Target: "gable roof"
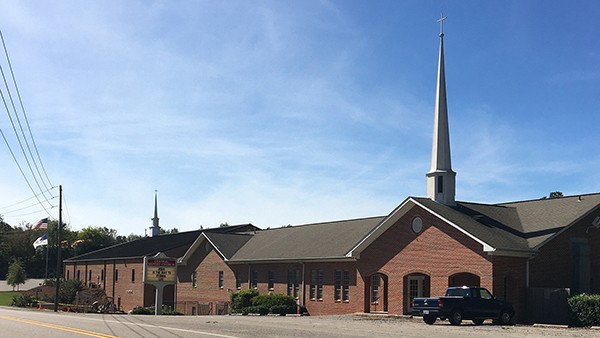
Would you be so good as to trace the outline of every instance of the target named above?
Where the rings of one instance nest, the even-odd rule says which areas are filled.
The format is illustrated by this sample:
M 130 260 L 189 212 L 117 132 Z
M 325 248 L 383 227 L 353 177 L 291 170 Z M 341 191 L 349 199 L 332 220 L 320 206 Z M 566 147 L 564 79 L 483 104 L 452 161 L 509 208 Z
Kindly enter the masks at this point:
M 348 254 L 356 257 L 379 236 L 415 205 L 420 206 L 481 244 L 484 251 L 496 254 L 528 256 L 534 253 L 543 245 L 552 238 L 567 229 L 589 213 L 600 208 L 600 193 L 594 194 L 580 195 L 551 199 L 543 199 L 495 204 L 487 204 L 464 202 L 458 202 L 453 206 L 444 205 L 428 198 L 410 197 L 401 204 L 351 250 Z
M 366 218 L 320 223 L 281 228 L 259 231 L 228 260 L 232 262 L 242 262 L 306 260 L 342 260 L 349 259 L 345 254 L 375 227 L 385 217 Z
M 108 259 L 121 259 L 142 258 L 145 256 L 152 256 L 159 252 L 163 252 L 179 248 L 183 248 L 187 249 L 203 233 L 219 234 L 226 233 L 244 232 L 260 230 L 252 224 L 242 224 L 231 226 L 214 228 L 176 233 L 174 234 L 167 234 L 151 237 L 145 237 L 138 240 L 123 243 L 94 251 L 64 260 L 66 262 L 73 262 L 103 260 Z

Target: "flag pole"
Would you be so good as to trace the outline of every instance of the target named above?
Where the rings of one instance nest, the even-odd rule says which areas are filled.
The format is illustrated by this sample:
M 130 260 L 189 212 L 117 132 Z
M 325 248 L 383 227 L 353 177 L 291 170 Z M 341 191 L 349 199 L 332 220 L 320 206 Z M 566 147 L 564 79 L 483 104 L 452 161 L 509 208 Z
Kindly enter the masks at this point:
M 59 185 L 59 212 L 58 216 L 57 239 L 57 255 L 56 288 L 54 308 L 54 312 L 58 312 L 59 294 L 59 288 L 62 264 L 61 263 L 61 239 L 62 217 L 62 185 Z

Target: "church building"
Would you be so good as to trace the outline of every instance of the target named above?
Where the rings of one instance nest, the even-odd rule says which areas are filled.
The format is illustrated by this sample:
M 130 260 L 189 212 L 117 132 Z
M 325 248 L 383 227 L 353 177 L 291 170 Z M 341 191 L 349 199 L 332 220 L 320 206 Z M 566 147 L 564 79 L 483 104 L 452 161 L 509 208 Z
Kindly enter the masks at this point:
M 431 166 L 425 177 L 427 197 L 408 197 L 387 215 L 367 218 L 335 221 L 262 230 L 250 224 L 163 235 L 159 235 L 156 198 L 152 236 L 65 260 L 65 277 L 78 279 L 102 288 L 126 311 L 136 306 L 153 305 L 153 287 L 143 284 L 141 278 L 143 257 L 153 255 L 160 251 L 178 259 L 178 283 L 165 293 L 165 301 L 187 315 L 225 313 L 231 292 L 255 287 L 262 294 L 271 292 L 292 295 L 313 315 L 364 313 L 410 314 L 412 298 L 443 295 L 447 287 L 464 285 L 485 287 L 497 297 L 514 303 L 516 321 L 561 322 L 541 310 L 541 305 L 565 294 L 600 293 L 600 269 L 591 269 L 600 264 L 600 193 L 494 204 L 456 201 L 456 173 L 452 170 L 444 62 L 444 31 L 439 36 L 439 54 Z

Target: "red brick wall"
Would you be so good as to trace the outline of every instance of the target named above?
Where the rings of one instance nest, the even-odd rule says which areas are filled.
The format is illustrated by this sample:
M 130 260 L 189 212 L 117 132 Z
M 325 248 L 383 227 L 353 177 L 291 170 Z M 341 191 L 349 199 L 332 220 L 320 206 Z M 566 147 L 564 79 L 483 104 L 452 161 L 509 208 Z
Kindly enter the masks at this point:
M 596 269 L 592 267 L 600 266 L 600 230 L 591 226 L 592 221 L 598 216 L 598 212 L 593 212 L 585 217 L 576 224 L 541 247 L 538 254 L 530 262 L 530 287 L 536 287 L 559 288 L 569 288 L 573 287 L 571 277 L 572 252 L 571 245 L 571 239 L 585 239 L 590 246 L 591 284 L 591 293 L 600 293 L 600 269 Z
M 415 206 L 410 210 L 361 253 L 358 266 L 361 277 L 369 284 L 370 277 L 375 273 L 380 273 L 388 277 L 388 312 L 398 314 L 407 313 L 405 277 L 412 274 L 421 274 L 429 276 L 429 289 L 431 296 L 443 295 L 448 285 L 449 277 L 455 274 L 467 272 L 480 277 L 480 285 L 491 290 L 493 285 L 492 274 L 492 263 L 489 256 L 482 249 L 482 245 L 419 207 Z M 423 219 L 423 229 L 420 234 L 416 234 L 410 229 L 413 218 L 418 215 Z M 369 310 L 368 300 L 365 304 L 365 310 Z M 365 290 L 366 297 L 370 297 L 368 290 Z
M 231 268 L 227 265 L 216 251 L 212 248 L 207 253 L 203 246 L 197 250 L 195 255 L 189 260 L 187 265 L 178 268 L 177 302 L 193 301 L 200 302 L 229 301 L 231 292 L 235 291 L 235 277 Z M 192 272 L 197 271 L 197 287 L 192 287 Z M 219 271 L 223 271 L 223 287 L 219 288 Z
M 526 265 L 527 258 L 492 256 L 494 281 L 493 284 L 493 289 L 489 290 L 499 299 L 506 300 L 512 303 L 515 310 L 516 320 L 519 322 L 525 321 L 527 310 Z

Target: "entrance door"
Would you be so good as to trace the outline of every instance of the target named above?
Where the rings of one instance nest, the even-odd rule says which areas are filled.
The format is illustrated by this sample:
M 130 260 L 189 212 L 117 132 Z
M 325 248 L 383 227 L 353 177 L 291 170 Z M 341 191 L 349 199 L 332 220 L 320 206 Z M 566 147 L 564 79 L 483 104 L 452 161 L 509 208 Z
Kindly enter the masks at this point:
M 417 298 L 424 297 L 425 293 L 425 276 L 415 275 L 417 276 L 407 276 L 407 294 L 408 296 L 406 300 L 407 304 L 406 305 L 406 309 L 408 309 L 408 313 L 412 312 L 412 299 Z

